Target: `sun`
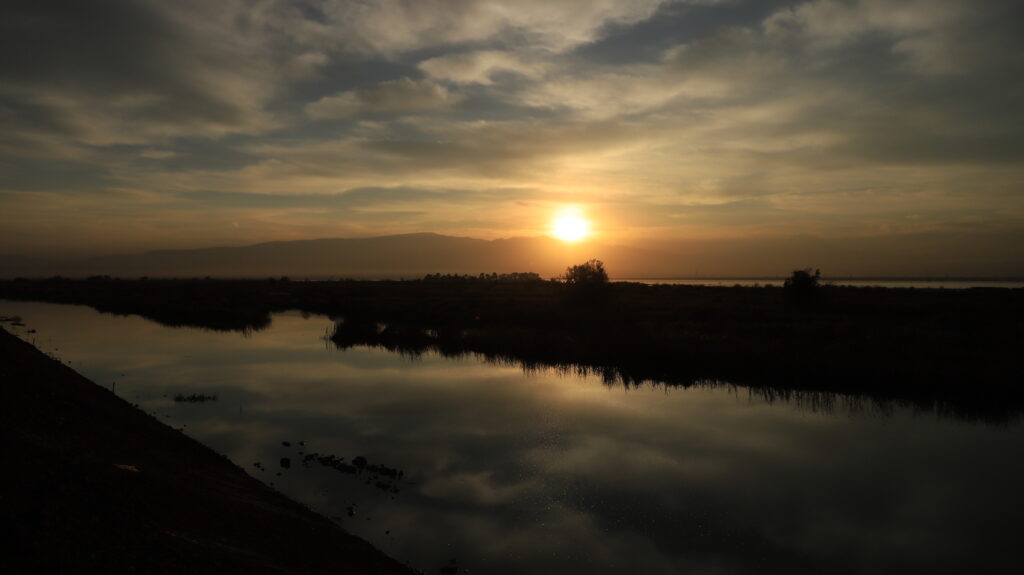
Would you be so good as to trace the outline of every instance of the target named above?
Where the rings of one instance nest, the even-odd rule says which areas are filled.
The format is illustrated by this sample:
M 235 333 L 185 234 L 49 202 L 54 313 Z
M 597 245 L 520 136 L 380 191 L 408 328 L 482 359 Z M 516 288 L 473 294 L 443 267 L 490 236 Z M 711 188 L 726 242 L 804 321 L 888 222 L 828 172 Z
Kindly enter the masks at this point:
M 568 242 L 576 242 L 585 238 L 590 234 L 589 226 L 589 222 L 580 216 L 578 212 L 571 210 L 565 210 L 558 214 L 552 222 L 551 227 L 552 235 L 558 239 Z

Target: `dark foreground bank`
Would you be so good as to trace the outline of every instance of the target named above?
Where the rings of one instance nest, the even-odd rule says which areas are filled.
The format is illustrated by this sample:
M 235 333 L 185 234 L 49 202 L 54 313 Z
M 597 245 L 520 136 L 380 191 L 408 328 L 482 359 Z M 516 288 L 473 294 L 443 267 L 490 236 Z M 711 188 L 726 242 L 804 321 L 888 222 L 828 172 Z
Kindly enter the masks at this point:
M 217 453 L 165 425 L 0 328 L 0 384 L 4 393 L 0 406 L 0 442 L 3 446 L 3 487 L 0 491 L 0 509 L 7 534 L 2 538 L 4 573 L 341 573 L 406 574 L 412 571 L 327 520 L 266 486 Z

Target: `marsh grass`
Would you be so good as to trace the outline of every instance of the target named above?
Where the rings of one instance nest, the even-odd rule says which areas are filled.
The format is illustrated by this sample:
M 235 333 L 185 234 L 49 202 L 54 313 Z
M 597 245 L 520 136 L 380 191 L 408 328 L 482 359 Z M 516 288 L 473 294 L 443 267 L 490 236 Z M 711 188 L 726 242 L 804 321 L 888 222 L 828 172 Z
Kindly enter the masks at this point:
M 173 398 L 176 403 L 200 403 L 218 400 L 218 394 L 199 394 L 195 393 L 187 395 L 178 393 Z
M 108 313 L 137 314 L 167 325 L 242 331 L 264 329 L 275 311 L 295 310 L 339 319 L 329 338 L 337 347 L 374 346 L 413 356 L 433 351 L 449 357 L 472 354 L 533 369 L 583 370 L 616 385 L 694 385 L 709 381 L 727 381 L 782 397 L 788 392 L 824 392 L 935 406 L 943 412 L 1003 416 L 1020 412 L 1024 401 L 1024 365 L 1018 360 L 1024 341 L 1024 289 L 929 290 L 840 287 L 815 284 L 813 305 L 796 305 L 783 288 L 650 285 L 616 282 L 604 285 L 601 298 L 576 298 L 569 284 L 546 281 L 445 281 L 435 280 L 310 282 L 255 280 L 66 280 L 0 281 L 0 298 L 86 304 Z

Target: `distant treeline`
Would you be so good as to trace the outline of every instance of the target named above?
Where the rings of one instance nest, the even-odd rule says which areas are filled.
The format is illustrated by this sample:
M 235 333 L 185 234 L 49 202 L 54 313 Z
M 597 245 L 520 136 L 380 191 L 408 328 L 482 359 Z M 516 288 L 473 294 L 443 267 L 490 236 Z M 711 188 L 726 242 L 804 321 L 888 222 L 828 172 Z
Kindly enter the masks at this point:
M 455 283 L 474 282 L 541 282 L 546 281 L 538 273 L 532 272 L 523 272 L 501 273 L 493 272 L 489 274 L 485 273 L 479 273 L 478 275 L 464 274 L 447 274 L 435 273 L 424 276 L 423 281 L 428 282 L 451 282 Z

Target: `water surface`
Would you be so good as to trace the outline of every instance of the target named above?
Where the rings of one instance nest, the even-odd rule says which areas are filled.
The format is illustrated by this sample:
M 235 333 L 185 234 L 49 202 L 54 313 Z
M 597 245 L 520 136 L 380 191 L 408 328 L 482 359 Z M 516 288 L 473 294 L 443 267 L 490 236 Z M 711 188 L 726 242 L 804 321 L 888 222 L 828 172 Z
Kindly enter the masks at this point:
M 165 327 L 140 318 L 103 315 L 85 307 L 0 301 L 0 316 L 21 316 L 27 325 L 13 330 L 97 382 L 229 457 L 254 476 L 337 521 L 395 557 L 431 574 L 453 565 L 473 573 L 869 573 L 1015 571 L 1020 518 L 1024 509 L 1024 426 L 969 423 L 903 408 L 811 410 L 783 402 L 769 403 L 729 386 L 684 389 L 608 387 L 598 377 L 524 371 L 471 358 L 453 360 L 427 354 L 415 360 L 373 348 L 336 349 L 324 339 L 332 324 L 327 318 L 276 314 L 269 329 L 248 334 Z M 360 455 L 369 463 L 403 471 L 401 480 L 367 472 L 347 473 L 302 458 L 309 453 L 336 455 L 347 465 Z M 175 394 L 217 394 L 216 402 L 175 403 Z
M 823 278 L 822 283 L 826 285 L 867 288 L 942 289 L 961 289 L 984 288 L 1019 289 L 1024 288 L 1024 280 L 923 279 L 845 278 Z M 680 285 L 725 287 L 740 286 L 746 287 L 759 286 L 783 287 L 786 278 L 649 278 L 611 280 L 641 283 L 651 285 Z

